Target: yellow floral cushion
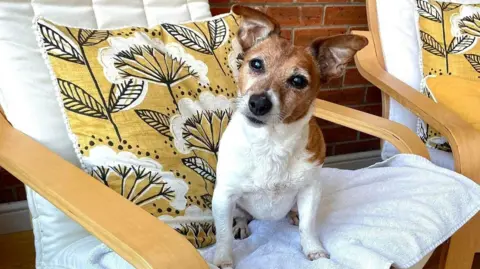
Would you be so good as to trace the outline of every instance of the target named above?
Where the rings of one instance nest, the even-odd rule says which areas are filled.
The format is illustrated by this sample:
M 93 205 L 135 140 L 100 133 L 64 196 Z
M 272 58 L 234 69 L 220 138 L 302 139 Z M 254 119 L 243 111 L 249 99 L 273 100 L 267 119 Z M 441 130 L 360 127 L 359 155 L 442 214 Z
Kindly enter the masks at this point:
M 235 37 L 238 28 L 237 19 L 233 14 L 227 14 L 204 21 L 187 23 L 179 25 L 165 23 L 151 28 L 136 27 L 108 30 L 80 29 L 56 24 L 43 18 L 36 20 L 37 35 L 58 92 L 58 96 L 74 146 L 78 154 L 84 170 L 124 197 L 170 225 L 185 236 L 196 247 L 205 247 L 215 242 L 215 232 L 211 210 L 211 201 L 216 177 L 215 173 L 219 140 L 230 119 L 237 88 L 233 79 L 237 71 L 238 46 Z
M 422 60 L 423 76 L 452 76 L 459 77 L 476 81 L 480 81 L 480 45 L 478 41 L 480 37 L 480 4 L 460 4 L 448 2 L 443 2 L 431 0 L 417 0 L 417 9 L 419 16 L 419 32 L 422 48 Z M 428 146 L 446 151 L 451 151 L 450 146 L 446 140 L 440 133 L 421 120 L 419 120 L 418 128 L 418 132 L 420 136 Z M 422 91 L 426 94 L 429 95 L 429 91 Z
M 438 76 L 436 77 L 427 77 L 425 81 L 425 89 L 427 90 L 434 101 L 443 105 L 450 109 L 475 128 L 480 131 L 480 113 L 478 113 L 478 109 L 480 106 L 480 81 L 476 81 L 452 76 Z

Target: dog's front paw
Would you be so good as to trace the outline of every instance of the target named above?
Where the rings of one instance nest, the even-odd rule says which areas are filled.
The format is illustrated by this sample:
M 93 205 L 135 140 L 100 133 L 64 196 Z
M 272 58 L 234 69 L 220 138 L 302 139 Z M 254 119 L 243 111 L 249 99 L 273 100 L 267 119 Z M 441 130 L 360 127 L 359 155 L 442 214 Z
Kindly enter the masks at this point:
M 325 251 L 318 251 L 316 252 L 307 253 L 307 258 L 312 261 L 315 260 L 322 258 L 330 259 L 330 255 Z
M 231 252 L 227 251 L 222 248 L 218 248 L 220 247 L 218 245 L 217 248 L 213 262 L 215 265 L 221 269 L 233 269 L 233 261 L 232 257 Z
M 321 258 L 325 258 L 329 259 L 330 257 L 329 253 L 327 252 L 323 246 L 316 238 L 311 238 L 313 239 L 309 240 L 304 239 L 302 243 L 302 248 L 305 255 L 310 261 L 316 260 Z

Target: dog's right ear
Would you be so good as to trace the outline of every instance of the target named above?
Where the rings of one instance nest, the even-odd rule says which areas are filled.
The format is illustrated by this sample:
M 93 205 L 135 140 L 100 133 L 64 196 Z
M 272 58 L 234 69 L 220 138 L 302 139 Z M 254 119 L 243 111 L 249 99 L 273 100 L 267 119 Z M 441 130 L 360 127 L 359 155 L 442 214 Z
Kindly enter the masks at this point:
M 255 9 L 237 5 L 232 6 L 232 12 L 237 15 L 242 16 L 242 20 L 240 26 L 237 36 L 240 44 L 245 52 L 269 36 L 273 34 L 280 34 L 280 27 L 277 21 L 269 16 Z

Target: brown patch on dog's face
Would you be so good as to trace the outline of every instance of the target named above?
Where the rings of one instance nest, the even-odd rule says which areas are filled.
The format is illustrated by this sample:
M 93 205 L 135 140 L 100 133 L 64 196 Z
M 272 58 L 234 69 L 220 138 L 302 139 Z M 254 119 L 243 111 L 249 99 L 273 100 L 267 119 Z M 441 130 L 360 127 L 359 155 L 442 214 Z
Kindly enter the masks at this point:
M 280 27 L 274 19 L 254 9 L 238 6 L 233 6 L 232 11 L 242 17 L 238 34 L 238 41 L 245 53 L 244 60 L 239 72 L 239 86 L 240 96 L 238 100 L 238 109 L 252 122 L 259 125 L 281 123 L 291 123 L 303 118 L 309 111 L 322 83 L 326 83 L 330 80 L 342 76 L 346 66 L 357 51 L 366 46 L 368 42 L 366 38 L 354 35 L 343 35 L 325 38 L 317 39 L 308 47 L 292 45 L 290 41 L 279 36 Z
M 264 94 L 270 97 L 273 104 L 272 112 L 277 119 L 286 123 L 293 122 L 303 117 L 308 111 L 319 90 L 320 86 L 319 68 L 315 62 L 312 54 L 304 47 L 293 46 L 289 41 L 278 36 L 274 35 L 254 47 L 245 55 L 244 62 L 239 73 L 239 89 L 242 96 Z

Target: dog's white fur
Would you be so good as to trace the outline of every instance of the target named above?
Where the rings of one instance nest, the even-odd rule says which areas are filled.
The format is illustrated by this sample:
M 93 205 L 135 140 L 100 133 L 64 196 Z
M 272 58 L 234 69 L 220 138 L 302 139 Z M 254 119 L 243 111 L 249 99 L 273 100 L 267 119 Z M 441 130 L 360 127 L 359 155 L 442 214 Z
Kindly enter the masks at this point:
M 237 109 L 223 135 L 220 144 L 216 185 L 213 197 L 213 211 L 217 234 L 216 254 L 214 263 L 222 268 L 233 267 L 232 250 L 233 234 L 232 227 L 235 208 L 240 208 L 246 211 L 256 219 L 271 220 L 277 220 L 285 217 L 296 203 L 300 217 L 299 224 L 302 248 L 306 256 L 312 260 L 328 256 L 319 240 L 315 231 L 315 222 L 321 196 L 321 182 L 315 176 L 323 164 L 309 161 L 312 154 L 306 150 L 309 134 L 309 121 L 312 116 L 312 110 L 301 119 L 290 124 L 279 123 L 269 124 L 259 126 L 252 123 L 244 116 L 244 109 Z M 239 99 L 239 107 L 247 102 L 249 95 L 247 94 Z M 273 110 L 278 109 L 279 104 L 273 96 Z

